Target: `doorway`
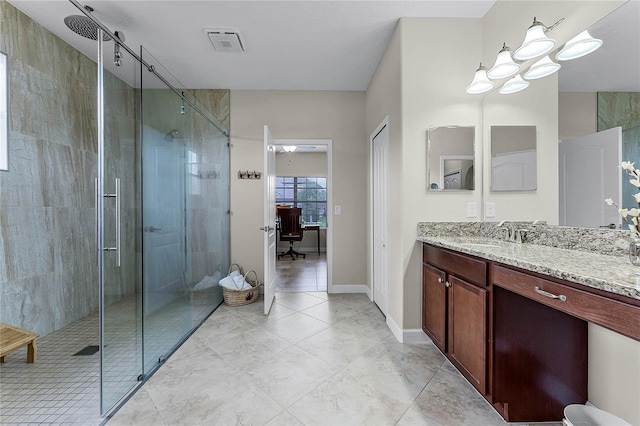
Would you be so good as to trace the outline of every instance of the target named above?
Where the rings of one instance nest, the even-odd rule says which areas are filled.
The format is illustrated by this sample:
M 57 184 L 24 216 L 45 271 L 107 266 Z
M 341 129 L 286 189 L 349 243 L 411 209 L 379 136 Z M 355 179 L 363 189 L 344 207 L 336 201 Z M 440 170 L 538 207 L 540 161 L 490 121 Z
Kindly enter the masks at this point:
M 278 231 L 277 254 L 287 252 L 291 246 L 299 255 L 285 255 L 277 256 L 276 265 L 276 291 L 281 293 L 306 292 L 330 292 L 331 284 L 331 231 L 332 227 L 331 194 L 331 140 L 276 139 L 276 205 L 301 208 L 302 240 L 291 243 L 281 240 Z

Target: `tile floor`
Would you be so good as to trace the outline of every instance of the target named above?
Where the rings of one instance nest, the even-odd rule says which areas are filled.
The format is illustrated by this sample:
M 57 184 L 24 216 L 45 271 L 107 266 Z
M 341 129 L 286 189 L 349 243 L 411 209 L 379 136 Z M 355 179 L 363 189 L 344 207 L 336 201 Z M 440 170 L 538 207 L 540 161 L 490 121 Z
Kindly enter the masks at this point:
M 100 417 L 100 352 L 91 355 L 73 356 L 88 345 L 99 346 L 98 312 L 96 312 L 37 340 L 37 363 L 26 364 L 26 350 L 22 349 L 9 354 L 5 363 L 0 365 L 0 425 L 52 424 L 59 425 L 98 425 L 104 421 Z M 107 361 L 103 375 L 106 406 L 110 406 L 135 385 L 142 368 L 141 349 L 141 322 L 134 319 L 140 312 L 140 300 L 135 296 L 130 296 L 110 305 L 105 316 L 105 356 Z M 154 364 L 159 355 L 163 355 L 191 328 L 198 325 L 222 299 L 221 290 L 212 289 L 191 294 L 190 299 L 178 298 L 145 319 L 147 334 L 146 352 L 149 366 Z
M 353 425 L 502 425 L 506 424 L 431 343 L 401 345 L 391 334 L 380 311 L 362 294 L 309 293 L 278 293 L 270 315 L 263 316 L 261 299 L 250 305 L 232 308 L 222 305 L 207 320 L 167 361 L 109 421 L 108 425 Z
M 279 292 L 320 292 L 327 291 L 327 268 L 326 253 L 311 252 L 306 254 L 306 258 L 299 257 L 295 261 L 288 256 L 284 256 L 276 261 L 276 269 L 277 279 L 276 290 Z

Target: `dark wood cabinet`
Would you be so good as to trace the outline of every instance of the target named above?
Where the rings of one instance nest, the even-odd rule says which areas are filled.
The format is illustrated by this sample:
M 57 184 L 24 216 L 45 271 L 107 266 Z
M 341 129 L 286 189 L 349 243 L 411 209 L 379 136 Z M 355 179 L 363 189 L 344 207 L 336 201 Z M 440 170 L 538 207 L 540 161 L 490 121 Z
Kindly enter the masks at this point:
M 422 330 L 429 336 L 433 342 L 443 353 L 446 352 L 446 334 L 447 312 L 447 302 L 446 298 L 447 288 L 445 287 L 446 273 L 425 263 L 423 266 L 422 287 L 422 307 Z
M 486 280 L 486 262 L 467 256 L 425 245 L 423 253 L 423 273 L 422 328 L 435 344 L 473 385 L 484 395 L 486 394 L 487 360 L 487 328 L 488 318 Z
M 452 275 L 448 277 L 450 285 L 449 289 L 448 318 L 449 329 L 448 338 L 449 345 L 448 352 L 450 360 L 475 387 L 484 395 L 486 391 L 487 366 L 486 362 L 487 344 L 487 290 L 474 285 Z

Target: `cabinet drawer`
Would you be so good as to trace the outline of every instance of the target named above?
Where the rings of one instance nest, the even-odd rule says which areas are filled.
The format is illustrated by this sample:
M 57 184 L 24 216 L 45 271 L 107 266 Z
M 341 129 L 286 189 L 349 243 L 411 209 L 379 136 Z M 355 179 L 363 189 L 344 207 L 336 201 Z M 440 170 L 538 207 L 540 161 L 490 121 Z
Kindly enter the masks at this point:
M 627 304 L 551 281 L 497 265 L 493 265 L 493 280 L 494 284 L 538 302 L 574 316 L 610 329 L 629 337 L 640 341 L 640 307 Z
M 473 283 L 480 286 L 486 286 L 487 264 L 486 262 L 461 254 L 456 253 L 425 244 L 423 246 L 423 262 L 427 263 L 452 273 Z

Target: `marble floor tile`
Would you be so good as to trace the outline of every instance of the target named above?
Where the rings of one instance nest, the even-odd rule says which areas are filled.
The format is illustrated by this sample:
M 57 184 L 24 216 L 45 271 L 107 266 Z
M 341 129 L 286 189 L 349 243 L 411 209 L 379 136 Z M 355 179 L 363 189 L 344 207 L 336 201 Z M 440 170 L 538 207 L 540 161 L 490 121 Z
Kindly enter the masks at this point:
M 452 374 L 441 369 L 432 379 L 415 401 L 412 407 L 421 413 L 439 422 L 443 425 L 467 425 L 472 426 L 479 425 L 490 426 L 507 424 L 493 409 L 485 399 L 459 374 Z
M 287 411 L 284 411 L 281 413 L 266 424 L 266 426 L 304 426 L 303 424 Z
M 322 303 L 303 310 L 301 311 L 307 315 L 330 324 L 336 324 L 339 320 L 348 318 L 357 313 L 357 311 L 345 309 L 344 305 L 337 304 L 332 302 L 333 303 Z
M 253 328 L 236 333 L 223 336 L 218 336 L 218 340 L 213 336 L 207 336 L 210 342 L 210 346 L 224 359 L 235 366 L 242 367 L 252 366 L 266 356 L 279 352 L 287 347 L 292 346 L 289 342 L 259 326 L 255 325 Z
M 109 426 L 123 426 L 143 424 L 147 420 L 155 419 L 155 421 L 160 420 L 159 424 L 163 424 L 157 408 L 146 389 L 140 389 L 128 400 L 124 407 L 123 406 L 109 422 Z
M 300 311 L 313 306 L 326 302 L 316 297 L 309 295 L 305 293 L 279 293 L 276 297 L 276 303 L 280 304 L 292 309 Z
M 362 335 L 343 329 L 336 327 L 330 327 L 297 344 L 296 346 L 334 366 L 344 366 L 357 358 L 375 345 L 379 343 L 378 339 L 372 336 Z
M 404 414 L 396 424 L 396 426 L 444 426 L 437 421 L 418 411 L 410 407 Z
M 247 372 L 248 376 L 254 381 L 255 385 L 276 401 L 282 406 L 286 408 L 319 385 L 336 371 L 336 368 L 306 352 L 293 346 L 263 360 L 260 367 Z
M 336 326 L 356 333 L 375 337 L 380 340 L 383 340 L 391 334 L 391 331 L 387 325 L 384 317 L 377 312 L 358 312 L 353 315 L 346 318 L 339 318 L 335 324 Z
M 305 425 L 394 425 L 404 413 L 410 404 L 371 386 L 367 383 L 338 373 L 316 388 L 290 407 L 288 411 Z
M 284 318 L 265 324 L 264 328 L 281 337 L 291 343 L 297 343 L 331 326 L 327 323 L 298 312 Z

